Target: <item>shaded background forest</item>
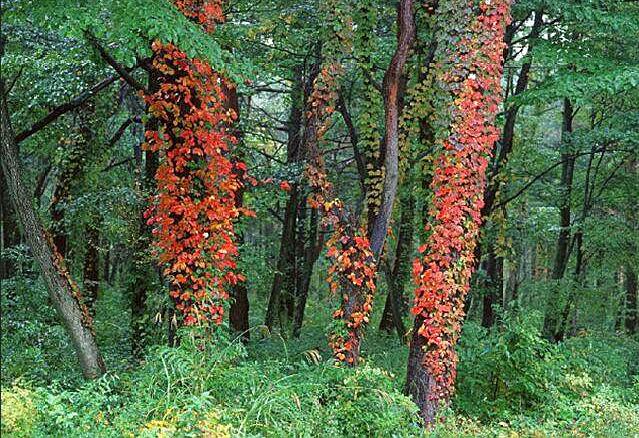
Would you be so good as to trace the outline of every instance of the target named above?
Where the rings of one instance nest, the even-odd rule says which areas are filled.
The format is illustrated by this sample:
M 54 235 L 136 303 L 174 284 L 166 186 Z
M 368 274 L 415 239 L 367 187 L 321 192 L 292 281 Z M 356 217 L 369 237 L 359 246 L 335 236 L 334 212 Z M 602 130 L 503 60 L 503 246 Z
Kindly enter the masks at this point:
M 170 2 L 159 0 L 106 0 L 94 3 L 14 0 L 2 3 L 2 77 L 25 184 L 42 221 L 94 315 L 96 338 L 109 372 L 95 382 L 84 382 L 68 337 L 48 299 L 46 286 L 17 219 L 2 175 L 2 431 L 20 436 L 120 436 L 124 434 L 198 436 L 414 436 L 422 434 L 411 399 L 402 394 L 413 319 L 413 261 L 425 239 L 435 150 L 428 127 L 438 116 L 437 101 L 428 94 L 425 67 L 441 45 L 433 26 L 429 1 L 415 6 L 416 37 L 399 84 L 399 182 L 389 233 L 379 266 L 372 314 L 362 344 L 363 363 L 356 369 L 334 367 L 326 337 L 338 299 L 325 281 L 330 263 L 324 248 L 332 230 L 321 227 L 318 212 L 307 205 L 311 192 L 305 174 L 308 106 L 314 83 L 341 29 L 340 13 L 312 1 L 235 1 L 224 3 L 225 20 L 210 35 L 184 17 Z M 639 351 L 637 306 L 639 162 L 639 4 L 628 1 L 516 1 L 505 37 L 503 103 L 496 118 L 500 135 L 488 167 L 481 235 L 475 254 L 478 261 L 466 302 L 455 395 L 445 421 L 435 427 L 437 436 L 496 435 L 503 433 L 596 436 L 632 436 L 639 433 Z M 243 206 L 255 212 L 234 223 L 239 245 L 239 271 L 247 278 L 232 289 L 233 300 L 214 342 L 201 345 L 196 335 L 185 335 L 175 348 L 177 318 L 156 261 L 143 212 L 153 191 L 151 154 L 142 147 L 148 116 L 138 89 L 152 86 L 144 66 L 155 38 L 172 41 L 191 56 L 202 58 L 235 84 L 237 120 L 233 128 L 239 140 L 231 152 L 245 162 L 251 179 L 240 192 Z M 344 70 L 322 148 L 329 179 L 345 205 L 365 221 L 381 202 L 383 179 L 380 143 L 384 136 L 384 77 L 397 46 L 397 12 L 395 3 L 370 0 L 347 4 L 355 26 L 348 32 L 354 49 L 341 60 Z M 439 2 L 441 20 L 447 20 L 446 2 Z

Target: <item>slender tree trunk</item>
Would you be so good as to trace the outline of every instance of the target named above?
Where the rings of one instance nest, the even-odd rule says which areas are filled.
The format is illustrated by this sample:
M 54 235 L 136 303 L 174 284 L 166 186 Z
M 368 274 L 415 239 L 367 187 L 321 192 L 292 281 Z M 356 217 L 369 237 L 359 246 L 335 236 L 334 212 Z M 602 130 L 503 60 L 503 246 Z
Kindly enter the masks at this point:
M 503 258 L 499 257 L 492 251 L 487 254 L 487 258 L 482 264 L 482 268 L 486 273 L 488 277 L 487 289 L 483 297 L 482 324 L 483 327 L 489 328 L 494 325 L 496 318 L 495 312 L 493 306 L 498 302 L 503 283 Z
M 297 196 L 298 188 L 295 184 L 291 190 L 291 194 L 287 201 L 282 232 L 278 261 L 267 308 L 265 319 L 265 324 L 269 330 L 273 329 L 276 319 L 279 318 L 281 326 L 285 323 L 281 320 L 286 317 L 284 313 L 289 310 L 283 309 L 285 302 L 282 298 L 282 291 L 285 287 L 290 285 L 290 277 L 291 265 L 294 261 L 295 239 L 295 231 L 297 212 Z M 286 294 L 290 294 L 290 289 L 286 287 Z
M 403 321 L 404 311 L 406 307 L 404 300 L 404 287 L 410 275 L 411 256 L 413 244 L 415 203 L 415 198 L 411 187 L 409 185 L 403 199 L 396 250 L 393 269 L 388 275 L 388 293 L 379 328 L 390 333 L 394 328 L 401 341 L 404 341 L 404 337 L 406 333 L 406 328 Z
M 249 306 L 248 291 L 246 282 L 237 282 L 231 289 L 231 300 L 229 312 L 229 323 L 232 330 L 240 335 L 241 341 L 246 342 L 250 339 L 249 322 Z M 237 87 L 231 86 L 227 81 L 223 81 L 223 94 L 226 99 L 226 106 L 235 113 L 236 117 L 233 124 L 230 128 L 237 142 L 237 146 L 241 146 L 243 138 L 243 131 L 239 128 L 240 116 L 240 108 Z M 235 206 L 239 209 L 243 209 L 245 187 L 241 186 L 235 193 Z M 244 233 L 236 228 L 235 230 L 238 246 L 241 247 L 244 243 Z M 238 161 L 244 161 L 244 155 L 241 151 L 235 155 Z M 245 183 L 243 171 L 237 170 L 239 180 Z
M 502 130 L 500 141 L 496 143 L 494 156 L 487 179 L 488 183 L 484 192 L 484 205 L 482 209 L 482 216 L 484 223 L 490 219 L 493 214 L 498 194 L 503 185 L 501 174 L 506 165 L 513 150 L 515 127 L 519 109 L 519 105 L 513 105 L 506 109 L 504 126 Z M 494 241 L 485 242 L 486 247 L 482 249 L 482 241 L 478 242 L 475 251 L 475 263 L 479 265 L 482 258 L 482 252 L 488 258 L 480 265 L 487 277 L 487 283 L 482 285 L 484 290 L 483 301 L 482 325 L 487 328 L 492 327 L 495 321 L 493 306 L 498 301 L 498 294 L 503 286 L 503 270 L 499 268 L 503 265 L 503 260 L 495 254 L 496 249 Z M 519 95 L 527 89 L 532 63 L 530 58 L 522 64 L 518 73 L 516 85 L 511 94 L 515 96 Z M 532 50 L 535 40 L 539 35 L 543 22 L 543 10 L 535 10 L 534 19 L 531 29 L 529 41 L 529 50 Z M 511 23 L 507 28 L 505 36 L 504 63 L 511 54 L 513 38 L 517 27 L 516 23 Z
M 575 158 L 567 138 L 573 130 L 573 118 L 574 116 L 573 107 L 569 99 L 565 97 L 564 101 L 562 131 L 562 148 L 564 149 L 561 155 L 562 163 L 562 169 L 560 185 L 561 193 L 560 216 L 560 229 L 556 245 L 555 257 L 551 277 L 554 280 L 558 280 L 563 279 L 568 262 L 571 233 L 570 227 L 571 223 L 571 200 Z M 543 326 L 543 332 L 546 337 L 550 339 L 554 339 L 558 329 L 557 325 L 561 322 L 558 318 L 556 310 L 558 296 L 551 294 L 548 298 L 547 306 Z
M 0 103 L 2 168 L 6 179 L 10 197 L 27 241 L 34 257 L 40 267 L 48 289 L 50 298 L 66 328 L 80 362 L 83 374 L 87 378 L 95 378 L 103 374 L 106 368 L 95 339 L 90 316 L 82 301 L 80 292 L 67 271 L 63 259 L 53 248 L 32 204 L 32 199 L 22 183 L 18 152 L 10 122 L 5 96 L 4 82 L 0 80 L 0 95 L 3 99 Z
M 0 225 L 0 280 L 9 278 L 13 276 L 15 272 L 15 266 L 10 262 L 6 256 L 5 251 L 10 248 L 16 245 L 20 242 L 20 233 L 17 220 L 16 215 L 11 204 L 7 181 L 5 180 L 4 172 L 0 169 Z
M 110 274 L 111 270 L 111 257 L 112 249 L 109 243 L 105 242 L 107 248 L 103 255 L 103 269 L 102 278 L 105 283 L 109 284 L 111 280 Z
M 140 208 L 138 224 L 138 233 L 134 250 L 132 267 L 130 296 L 131 318 L 131 346 L 133 358 L 137 360 L 142 359 L 146 338 L 146 330 L 144 317 L 146 312 L 147 291 L 151 286 L 155 271 L 152 267 L 153 262 L 149 256 L 149 247 L 151 240 L 151 231 L 144 216 L 144 211 L 146 207 L 146 199 L 154 190 L 155 175 L 159 166 L 159 157 L 157 153 L 149 150 L 144 151 L 144 165 L 142 161 L 142 150 L 137 148 L 135 152 L 136 160 L 137 189 L 142 201 Z M 159 89 L 158 74 L 153 69 L 148 76 L 148 87 L 150 94 L 155 92 Z M 146 130 L 157 131 L 157 120 L 151 117 L 147 123 Z M 174 329 L 171 323 L 171 318 L 168 317 L 169 337 L 173 337 L 171 333 Z M 114 262 L 113 271 L 116 267 Z
M 638 318 L 638 311 L 637 304 L 638 302 L 637 295 L 638 276 L 636 271 L 630 267 L 628 267 L 625 274 L 625 278 L 626 300 L 625 304 L 626 308 L 625 315 L 625 327 L 627 332 L 632 335 L 637 334 Z
M 83 284 L 85 300 L 88 310 L 92 316 L 95 316 L 95 304 L 98 298 L 99 282 L 99 250 L 98 245 L 100 235 L 98 225 L 94 223 L 88 223 L 85 229 L 85 236 L 87 240 L 87 247 L 84 261 L 83 276 Z
M 313 267 L 321 251 L 323 241 L 318 238 L 318 231 L 319 215 L 317 209 L 312 209 L 311 212 L 308 237 L 308 242 L 304 249 L 304 254 L 302 266 L 302 271 L 298 278 L 299 282 L 297 288 L 297 300 L 294 317 L 292 334 L 294 338 L 299 338 L 304 318 L 305 309 L 309 291 L 311 278 L 313 271 Z
M 298 281 L 295 277 L 296 251 L 297 244 L 296 240 L 297 220 L 300 200 L 305 198 L 300 195 L 301 189 L 298 184 L 293 183 L 286 204 L 277 264 L 265 317 L 265 325 L 271 330 L 273 329 L 276 319 L 280 318 L 280 324 L 283 328 L 287 319 L 294 318 L 295 297 L 300 294 L 294 291 Z M 305 103 L 310 95 L 313 83 L 319 72 L 319 60 L 309 70 L 306 81 L 303 77 L 303 71 L 301 65 L 296 68 L 294 83 L 291 93 L 291 105 L 288 122 L 287 163 L 298 163 L 306 154 L 307 146 L 301 135 Z
M 404 73 L 404 68 L 414 42 L 416 33 L 413 6 L 413 0 L 400 0 L 397 5 L 397 47 L 385 74 L 383 83 L 385 116 L 385 130 L 383 146 L 381 152 L 384 159 L 384 182 L 382 196 L 382 202 L 377 213 L 369 221 L 369 235 L 373 254 L 375 259 L 379 259 L 384 245 L 396 195 L 399 176 L 399 112 L 400 108 L 402 77 Z

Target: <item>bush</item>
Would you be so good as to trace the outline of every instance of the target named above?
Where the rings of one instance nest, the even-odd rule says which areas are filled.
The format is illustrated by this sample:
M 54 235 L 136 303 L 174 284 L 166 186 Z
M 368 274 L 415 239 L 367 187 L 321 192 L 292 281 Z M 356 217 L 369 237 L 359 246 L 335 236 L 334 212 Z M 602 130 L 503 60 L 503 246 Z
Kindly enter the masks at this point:
M 21 387 L 16 384 L 10 388 L 2 388 L 0 397 L 2 408 L 0 411 L 1 423 L 1 432 L 3 436 L 22 437 L 27 437 L 32 435 L 35 426 L 38 421 L 38 414 L 35 402 L 36 394 L 27 388 Z

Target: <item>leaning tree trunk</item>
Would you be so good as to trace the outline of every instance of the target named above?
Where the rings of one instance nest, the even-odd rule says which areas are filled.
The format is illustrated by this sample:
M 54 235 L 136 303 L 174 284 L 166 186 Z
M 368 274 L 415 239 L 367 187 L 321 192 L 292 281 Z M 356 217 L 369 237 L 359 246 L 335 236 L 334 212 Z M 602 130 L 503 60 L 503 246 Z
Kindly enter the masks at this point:
M 21 173 L 18 152 L 10 122 L 5 96 L 4 82 L 0 82 L 0 91 L 2 98 L 0 105 L 2 166 L 11 200 L 34 258 L 40 267 L 48 289 L 50 298 L 66 328 L 79 359 L 83 374 L 87 378 L 95 378 L 103 374 L 106 368 L 96 342 L 92 326 L 92 319 L 82 301 L 80 291 L 69 275 L 63 259 L 54 249 L 40 221 L 32 204 L 30 195 L 25 188 L 21 180 Z

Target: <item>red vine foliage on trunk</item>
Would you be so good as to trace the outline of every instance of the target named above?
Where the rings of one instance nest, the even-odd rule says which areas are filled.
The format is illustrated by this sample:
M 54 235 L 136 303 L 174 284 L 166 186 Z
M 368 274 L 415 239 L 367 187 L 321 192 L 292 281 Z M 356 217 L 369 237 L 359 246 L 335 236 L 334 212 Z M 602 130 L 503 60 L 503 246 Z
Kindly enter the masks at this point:
M 362 331 L 369 320 L 375 288 L 374 282 L 376 265 L 365 230 L 357 225 L 339 198 L 335 195 L 333 185 L 328 179 L 323 159 L 318 147 L 328 127 L 337 96 L 336 91 L 338 81 L 342 74 L 342 67 L 337 63 L 331 63 L 322 69 L 315 82 L 312 94 L 309 99 L 309 110 L 306 115 L 308 128 L 314 132 L 313 139 L 309 142 L 311 157 L 306 172 L 306 176 L 313 191 L 308 200 L 309 206 L 322 212 L 322 224 L 324 228 L 333 227 L 334 231 L 327 243 L 327 255 L 331 261 L 327 280 L 333 293 L 341 293 L 340 307 L 333 313 L 334 323 L 329 339 L 336 360 L 355 366 L 359 358 L 359 348 Z
M 243 212 L 235 206 L 235 194 L 242 183 L 238 177 L 245 169 L 244 163 L 231 161 L 228 152 L 235 139 L 225 130 L 236 116 L 223 107 L 224 96 L 221 89 L 221 80 L 204 61 L 190 58 L 173 44 L 163 44 L 157 41 L 151 46 L 154 53 L 153 67 L 159 74 L 160 89 L 155 93 L 145 96 L 151 115 L 157 119 L 159 127 L 157 131 L 147 131 L 145 148 L 162 153 L 162 161 L 156 175 L 158 192 L 147 212 L 148 222 L 152 227 L 161 263 L 165 265 L 164 274 L 170 285 L 170 293 L 183 317 L 184 325 L 202 324 L 208 322 L 221 325 L 224 310 L 223 305 L 228 298 L 228 287 L 244 279 L 236 270 L 236 259 L 238 252 L 235 240 L 234 221 Z
M 427 242 L 418 249 L 422 256 L 413 262 L 413 275 L 416 286 L 413 313 L 425 319 L 418 333 L 427 340 L 423 357 L 423 365 L 434 379 L 434 389 L 430 394 L 431 401 L 447 400 L 452 393 L 456 372 L 457 357 L 455 347 L 460 335 L 464 315 L 463 306 L 473 267 L 474 250 L 480 224 L 488 157 L 500 133 L 493 123 L 502 97 L 501 89 L 503 37 L 509 18 L 510 0 L 483 0 L 476 9 L 472 0 L 453 2 L 449 13 L 467 16 L 459 22 L 472 23 L 461 30 L 454 27 L 444 32 L 453 37 L 445 41 L 455 41 L 450 49 L 443 52 L 443 58 L 437 66 L 437 83 L 450 97 L 448 133 L 437 139 L 441 151 L 436 158 L 434 175 L 431 185 L 434 195 L 429 213 L 430 223 L 426 225 Z

